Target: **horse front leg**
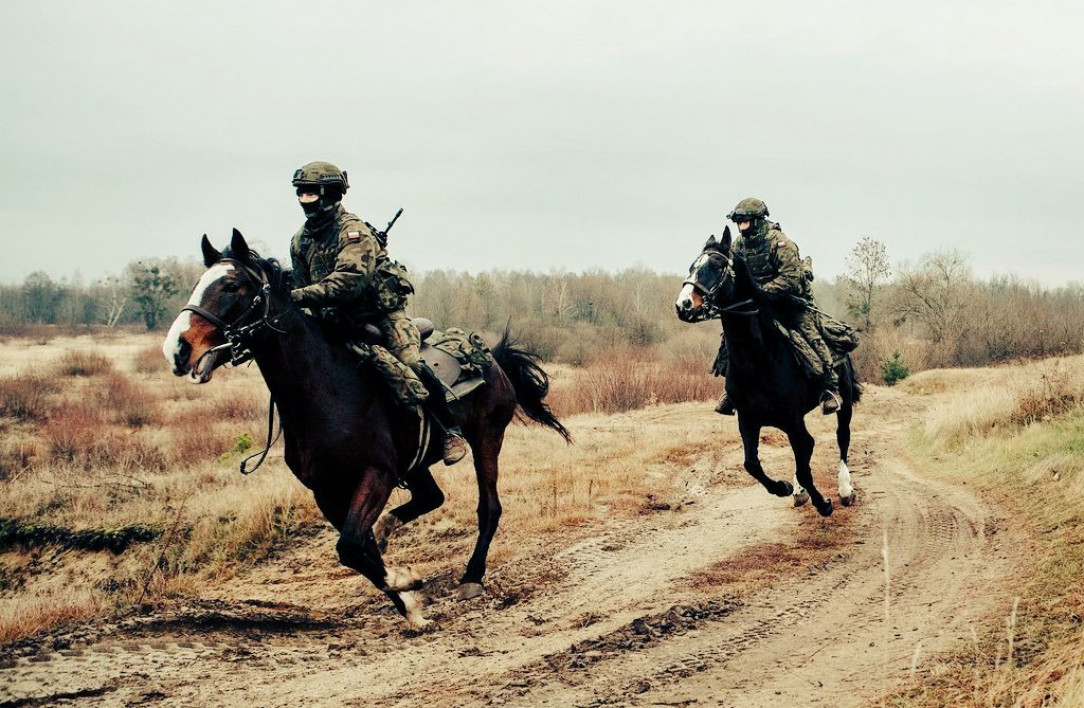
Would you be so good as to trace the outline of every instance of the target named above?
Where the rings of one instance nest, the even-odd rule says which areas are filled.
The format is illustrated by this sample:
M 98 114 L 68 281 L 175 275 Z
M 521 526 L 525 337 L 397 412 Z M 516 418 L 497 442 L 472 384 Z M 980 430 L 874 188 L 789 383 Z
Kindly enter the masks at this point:
M 415 592 L 423 582 L 410 568 L 390 568 L 385 566 L 373 532 L 374 522 L 390 496 L 390 477 L 370 470 L 363 475 L 362 480 L 351 496 L 344 514 L 333 516 L 329 511 L 337 506 L 334 495 L 317 494 L 317 503 L 341 533 L 336 547 L 341 563 L 364 576 L 390 599 L 396 608 L 412 627 L 423 628 L 430 623 L 421 613 L 421 600 Z
M 444 494 L 428 469 L 421 469 L 411 478 L 407 488 L 411 496 L 410 500 L 392 510 L 382 514 L 377 521 L 373 530 L 376 542 L 381 552 L 385 552 L 388 540 L 398 528 L 442 506 L 445 500 Z
M 503 443 L 504 431 L 496 433 L 489 433 L 476 444 L 472 444 L 479 496 L 477 509 L 478 525 L 478 536 L 475 547 L 461 580 L 457 596 L 460 601 L 483 595 L 485 591 L 482 581 L 486 572 L 488 552 L 493 538 L 498 527 L 502 509 L 497 488 L 498 474 L 498 459 Z
M 795 477 L 798 481 L 808 492 L 811 500 L 818 512 L 825 517 L 830 516 L 834 508 L 831 500 L 825 499 L 815 487 L 810 464 L 815 444 L 813 437 L 808 432 L 802 419 L 797 419 L 786 432 L 791 445 L 795 460 Z
M 788 496 L 793 493 L 793 485 L 783 480 L 776 481 L 767 476 L 764 471 L 759 459 L 759 436 L 762 427 L 759 422 L 752 421 L 738 410 L 739 428 L 742 439 L 745 456 L 744 465 L 746 471 L 772 494 L 781 497 Z

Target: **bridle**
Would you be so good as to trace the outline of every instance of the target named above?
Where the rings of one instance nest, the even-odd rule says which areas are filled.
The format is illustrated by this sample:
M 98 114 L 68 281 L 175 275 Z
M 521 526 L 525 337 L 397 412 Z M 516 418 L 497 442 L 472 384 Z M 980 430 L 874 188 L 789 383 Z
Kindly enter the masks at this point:
M 226 350 L 230 352 L 230 365 L 237 366 L 250 360 L 255 356 L 248 344 L 266 328 L 280 334 L 287 332 L 277 327 L 279 315 L 271 316 L 271 286 L 263 269 L 255 268 L 244 262 L 234 258 L 221 258 L 218 263 L 225 261 L 236 265 L 253 280 L 260 284 L 260 288 L 245 311 L 231 323 L 225 322 L 221 317 L 197 305 L 186 305 L 181 311 L 190 311 L 209 321 L 220 330 L 227 341 L 203 353 L 197 362 L 197 366 L 207 357 Z M 272 446 L 283 430 L 280 425 L 278 435 L 273 436 L 275 403 L 273 397 L 269 400 L 267 441 L 263 450 L 248 456 L 240 462 L 240 472 L 246 475 L 260 467 Z M 262 305 L 262 312 L 256 320 L 246 322 L 252 315 L 260 310 Z M 256 456 L 260 458 L 252 468 L 247 467 L 249 461 Z
M 690 276 L 683 281 L 682 285 L 690 285 L 701 295 L 703 302 L 700 308 L 702 314 L 692 321 L 703 321 L 720 318 L 725 314 L 743 316 L 752 316 L 760 313 L 753 299 L 749 298 L 721 307 L 715 304 L 715 296 L 721 286 L 729 278 L 734 279 L 733 258 L 729 253 L 724 254 L 721 250 L 713 252 L 726 261 L 726 266 L 721 271 L 719 280 L 710 288 L 706 288 L 692 277 L 693 272 L 699 270 L 698 265 L 705 256 L 711 261 L 711 255 L 705 250 L 690 269 Z
M 244 262 L 234 258 L 222 258 L 219 262 L 228 262 L 237 266 L 252 279 L 260 284 L 260 288 L 245 311 L 240 314 L 232 323 L 228 323 L 219 316 L 200 306 L 190 304 L 183 307 L 181 311 L 189 311 L 198 315 L 217 327 L 222 333 L 227 342 L 210 349 L 202 354 L 197 364 L 201 363 L 205 357 L 214 355 L 222 351 L 229 351 L 231 366 L 237 366 L 252 359 L 254 355 L 248 344 L 264 329 L 270 329 L 283 335 L 286 331 L 276 328 L 277 318 L 271 316 L 270 308 L 271 302 L 270 293 L 271 285 L 262 269 L 255 268 Z M 260 310 L 262 305 L 262 312 L 257 319 L 247 322 L 252 315 Z

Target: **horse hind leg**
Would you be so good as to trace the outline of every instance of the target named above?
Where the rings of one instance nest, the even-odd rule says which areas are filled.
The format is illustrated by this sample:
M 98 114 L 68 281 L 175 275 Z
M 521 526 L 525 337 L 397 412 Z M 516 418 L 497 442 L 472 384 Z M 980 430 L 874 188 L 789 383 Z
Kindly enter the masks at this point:
M 390 511 L 383 513 L 378 519 L 373 528 L 376 543 L 381 553 L 385 552 L 388 541 L 394 532 L 404 525 L 442 506 L 445 500 L 444 494 L 428 469 L 420 469 L 411 479 L 407 488 L 411 496 L 410 500 Z
M 810 499 L 820 515 L 826 517 L 831 515 L 833 511 L 833 505 L 830 499 L 825 499 L 815 487 L 810 464 L 815 443 L 813 438 L 806 429 L 803 421 L 799 420 L 790 430 L 786 431 L 795 457 L 795 476 L 798 481 L 808 492 Z
M 837 415 L 837 427 L 836 434 L 840 457 L 837 475 L 840 501 L 843 506 L 847 507 L 852 506 L 856 498 L 856 493 L 851 481 L 851 475 L 847 463 L 850 441 L 850 423 L 853 412 L 853 404 L 847 398 Z
M 482 583 L 487 567 L 488 550 L 497 529 L 502 512 L 497 486 L 499 472 L 498 461 L 503 442 L 503 431 L 495 433 L 491 433 L 479 440 L 477 445 L 472 444 L 479 496 L 477 509 L 478 525 L 478 536 L 475 547 L 461 579 L 457 597 L 460 601 L 484 595 L 485 590 Z
M 797 508 L 802 506 L 808 502 L 810 498 L 809 492 L 802 486 L 798 480 L 797 474 L 794 475 L 793 482 L 793 486 L 794 488 L 792 496 L 793 502 L 793 506 Z

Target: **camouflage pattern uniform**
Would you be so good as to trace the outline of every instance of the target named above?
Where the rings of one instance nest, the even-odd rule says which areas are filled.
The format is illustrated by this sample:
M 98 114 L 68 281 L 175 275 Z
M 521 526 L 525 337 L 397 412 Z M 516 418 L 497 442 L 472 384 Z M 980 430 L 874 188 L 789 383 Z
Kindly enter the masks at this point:
M 812 277 L 800 255 L 797 245 L 783 233 L 779 224 L 768 220 L 768 209 L 761 200 L 753 198 L 742 199 L 728 217 L 737 222 L 751 219 L 753 225 L 744 232 L 735 245 L 735 250 L 743 254 L 751 274 L 768 297 L 787 304 L 780 312 L 785 314 L 787 327 L 798 331 L 810 346 L 822 363 L 822 383 L 826 401 L 834 396 L 836 400 L 824 404 L 825 413 L 834 412 L 838 406 L 838 375 L 833 364 L 834 356 L 820 335 L 817 311 L 804 306 L 803 302 L 814 305 L 810 284 Z M 724 413 L 732 409 L 725 395 L 716 409 Z M 721 360 L 726 361 L 725 343 L 716 362 L 716 374 Z
M 381 240 L 361 218 L 346 211 L 339 200 L 348 187 L 346 174 L 330 163 L 309 163 L 295 173 L 293 182 L 299 193 L 320 189 L 318 202 L 304 206 L 307 214 L 306 224 L 291 239 L 291 257 L 295 289 L 291 291 L 291 299 L 301 307 L 309 308 L 314 314 L 349 330 L 359 330 L 367 324 L 375 325 L 381 332 L 383 345 L 369 345 L 373 363 L 402 405 L 410 407 L 426 402 L 445 431 L 444 460 L 449 465 L 464 457 L 466 447 L 457 423 L 446 402 L 443 386 L 436 375 L 419 356 L 421 343 L 419 331 L 404 310 L 408 294 L 414 291 L 403 269 L 391 261 Z

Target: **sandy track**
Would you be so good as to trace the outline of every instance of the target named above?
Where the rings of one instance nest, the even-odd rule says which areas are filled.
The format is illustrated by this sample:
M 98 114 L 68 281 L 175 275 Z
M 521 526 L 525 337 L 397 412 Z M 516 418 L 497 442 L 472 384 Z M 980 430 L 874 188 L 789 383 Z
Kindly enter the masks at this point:
M 251 581 L 274 589 L 273 600 L 208 600 L 172 613 L 92 628 L 72 636 L 69 647 L 1 659 L 0 706 L 66 705 L 255 706 L 334 705 L 428 706 L 499 705 L 521 706 L 684 705 L 716 706 L 865 705 L 934 653 L 969 641 L 973 627 L 1006 611 L 1011 599 L 996 590 L 1011 571 L 1011 538 L 987 532 L 999 525 L 973 495 L 925 478 L 900 455 L 896 443 L 904 422 L 891 392 L 873 392 L 863 411 L 872 420 L 895 411 L 898 418 L 857 430 L 851 459 L 860 503 L 821 523 L 833 525 L 849 514 L 855 540 L 815 565 L 781 569 L 768 584 L 739 598 L 695 588 L 687 578 L 717 562 L 769 543 L 795 544 L 811 509 L 795 510 L 756 486 L 741 487 L 690 478 L 691 470 L 674 470 L 673 480 L 690 491 L 682 507 L 609 525 L 592 538 L 562 549 L 541 552 L 528 569 L 506 569 L 504 583 L 533 577 L 535 585 L 470 604 L 438 597 L 428 611 L 440 628 L 420 634 L 407 630 L 376 595 L 349 574 L 305 571 L 305 557 L 284 560 Z M 355 583 L 361 598 L 347 607 L 321 593 L 321 583 Z M 821 420 L 815 424 L 819 468 L 832 468 L 831 428 Z M 789 468 L 786 449 L 765 449 L 766 465 L 779 476 Z M 834 489 L 833 477 L 818 478 L 825 492 Z M 888 585 L 883 552 L 887 539 Z

